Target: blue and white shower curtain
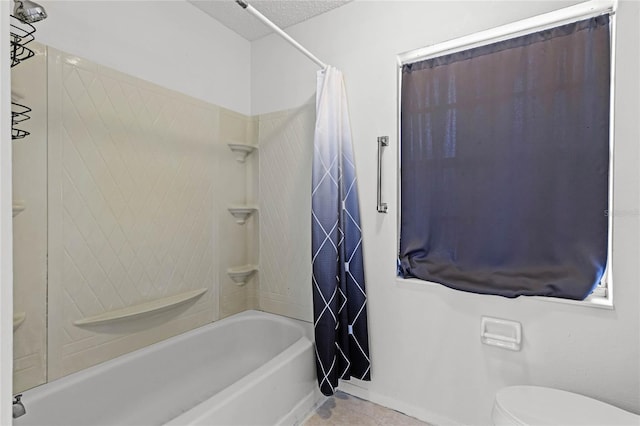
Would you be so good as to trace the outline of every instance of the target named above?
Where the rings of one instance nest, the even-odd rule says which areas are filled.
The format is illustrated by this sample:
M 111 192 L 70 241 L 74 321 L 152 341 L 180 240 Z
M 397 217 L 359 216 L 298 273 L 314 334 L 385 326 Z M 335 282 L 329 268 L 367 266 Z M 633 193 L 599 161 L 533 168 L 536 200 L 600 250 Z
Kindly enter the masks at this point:
M 330 66 L 318 73 L 316 103 L 316 121 L 314 143 L 312 209 L 312 249 L 314 318 L 318 383 L 323 394 L 332 395 L 340 379 L 357 378 L 363 380 L 370 380 L 370 367 L 366 307 L 366 298 L 357 184 L 345 88 L 341 72 Z

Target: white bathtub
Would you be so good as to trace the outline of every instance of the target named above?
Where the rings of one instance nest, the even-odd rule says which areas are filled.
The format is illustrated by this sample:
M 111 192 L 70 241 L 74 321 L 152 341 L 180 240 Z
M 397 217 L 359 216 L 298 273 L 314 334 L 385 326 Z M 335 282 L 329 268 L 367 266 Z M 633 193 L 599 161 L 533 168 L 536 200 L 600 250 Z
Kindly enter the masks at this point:
M 62 426 L 127 425 L 136 426 L 159 425 L 255 425 L 297 424 L 322 397 L 316 385 L 313 343 L 310 338 L 310 324 L 258 311 L 247 311 L 60 379 L 25 392 L 22 399 L 28 413 L 14 421 L 14 425 Z

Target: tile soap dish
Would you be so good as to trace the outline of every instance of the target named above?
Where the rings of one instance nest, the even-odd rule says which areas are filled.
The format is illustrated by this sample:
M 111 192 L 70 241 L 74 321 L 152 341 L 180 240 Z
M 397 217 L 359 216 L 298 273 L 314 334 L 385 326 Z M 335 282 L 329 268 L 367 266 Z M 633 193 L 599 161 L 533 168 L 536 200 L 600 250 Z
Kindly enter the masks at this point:
M 257 210 L 255 207 L 243 206 L 239 206 L 237 207 L 232 207 L 228 208 L 229 212 L 232 214 L 236 221 L 236 223 L 241 225 L 245 223 L 248 218 Z
M 244 163 L 248 155 L 252 153 L 258 146 L 248 144 L 236 143 L 229 143 L 228 145 L 231 150 L 236 154 L 236 160 L 240 163 Z
M 246 283 L 251 277 L 258 269 L 256 265 L 244 265 L 227 269 L 227 273 L 232 280 L 239 286 L 245 285 Z

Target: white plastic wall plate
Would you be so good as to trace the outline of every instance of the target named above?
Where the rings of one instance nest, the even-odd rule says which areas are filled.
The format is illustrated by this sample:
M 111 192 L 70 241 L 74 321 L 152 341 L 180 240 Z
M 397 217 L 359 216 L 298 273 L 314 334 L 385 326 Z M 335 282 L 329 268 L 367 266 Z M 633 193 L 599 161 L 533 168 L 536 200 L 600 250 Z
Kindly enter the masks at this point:
M 482 343 L 514 351 L 518 351 L 521 349 L 522 337 L 522 327 L 519 322 L 483 316 L 481 320 L 481 339 Z

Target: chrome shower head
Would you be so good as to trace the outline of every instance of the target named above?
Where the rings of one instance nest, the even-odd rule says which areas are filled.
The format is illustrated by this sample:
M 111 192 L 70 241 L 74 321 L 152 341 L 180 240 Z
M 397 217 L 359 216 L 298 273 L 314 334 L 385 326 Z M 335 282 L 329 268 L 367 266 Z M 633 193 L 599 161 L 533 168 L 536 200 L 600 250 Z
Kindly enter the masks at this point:
M 45 10 L 42 6 L 37 3 L 30 0 L 15 0 L 14 16 L 22 21 L 26 23 L 32 23 L 40 21 L 47 18 L 47 14 Z

